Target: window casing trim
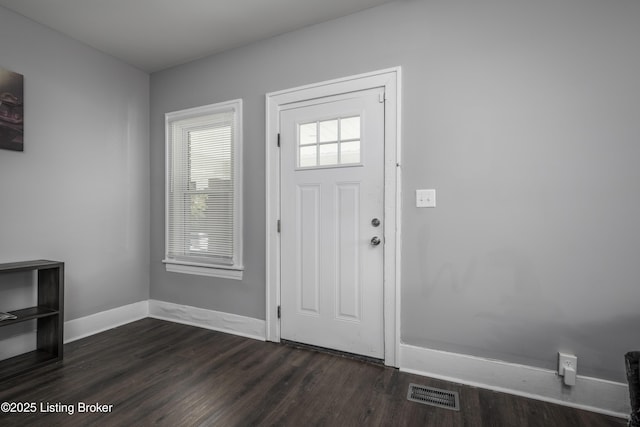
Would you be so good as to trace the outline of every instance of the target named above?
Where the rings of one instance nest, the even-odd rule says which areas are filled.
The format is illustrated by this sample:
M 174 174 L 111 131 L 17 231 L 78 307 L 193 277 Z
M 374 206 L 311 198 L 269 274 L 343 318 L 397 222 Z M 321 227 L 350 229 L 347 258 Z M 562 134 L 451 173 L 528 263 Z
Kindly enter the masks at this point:
M 202 264 L 186 262 L 177 262 L 167 259 L 163 260 L 167 272 L 181 273 L 204 276 L 239 280 L 243 280 L 243 268 L 241 267 L 236 268 L 232 267 L 224 268 L 221 266 L 216 265 L 215 267 L 209 264 Z
M 165 271 L 241 280 L 244 268 L 243 261 L 243 238 L 242 231 L 243 219 L 242 150 L 243 141 L 242 108 L 242 99 L 228 101 L 171 112 L 165 114 L 165 252 L 163 262 L 167 270 Z M 197 260 L 184 260 L 169 256 L 170 199 L 171 177 L 171 166 L 170 162 L 172 126 L 174 122 L 229 111 L 234 111 L 234 138 L 232 142 L 233 158 L 233 179 L 234 183 L 233 200 L 233 254 L 231 263 L 223 263 L 197 262 Z

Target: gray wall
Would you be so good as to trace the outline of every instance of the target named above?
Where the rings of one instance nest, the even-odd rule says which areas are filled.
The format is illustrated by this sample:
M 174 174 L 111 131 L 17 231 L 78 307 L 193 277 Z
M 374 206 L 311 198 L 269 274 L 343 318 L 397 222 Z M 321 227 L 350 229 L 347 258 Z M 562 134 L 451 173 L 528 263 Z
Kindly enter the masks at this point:
M 409 344 L 554 369 L 558 349 L 579 355 L 579 374 L 624 382 L 623 353 L 640 345 L 640 225 L 640 78 L 640 2 L 633 0 L 452 1 L 404 0 L 298 31 L 151 75 L 151 298 L 265 319 L 264 207 L 264 96 L 266 92 L 399 65 L 403 67 L 403 146 L 402 341 Z M 239 282 L 165 273 L 163 264 L 164 112 L 233 99 L 244 98 L 245 164 L 245 280 Z M 415 188 L 437 188 L 437 209 L 415 209 Z
M 24 75 L 25 118 L 25 152 L 0 150 L 0 262 L 45 258 L 64 261 L 66 265 L 66 321 L 147 299 L 149 292 L 149 149 L 148 126 L 149 100 L 149 75 L 0 7 L 0 66 Z M 0 298 L 0 310 L 21 308 L 30 292 L 21 293 L 17 285 L 24 282 L 24 277 L 13 275 L 6 279 L 16 282 L 13 286 L 0 276 L 0 285 L 14 288 L 17 294 L 3 293 Z

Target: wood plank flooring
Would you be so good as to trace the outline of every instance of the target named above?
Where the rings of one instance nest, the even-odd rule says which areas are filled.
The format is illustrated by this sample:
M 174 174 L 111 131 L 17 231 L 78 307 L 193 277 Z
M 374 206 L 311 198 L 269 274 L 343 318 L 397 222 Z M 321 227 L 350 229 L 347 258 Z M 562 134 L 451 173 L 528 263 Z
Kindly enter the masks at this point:
M 152 319 L 144 319 L 133 323 L 65 345 L 65 361 L 0 383 L 0 402 L 37 403 L 37 413 L 0 414 L 0 426 L 241 426 L 560 426 L 625 426 L 625 420 L 556 405 L 399 372 L 395 369 L 333 355 L 271 343 L 267 343 L 203 329 Z M 410 382 L 459 392 L 461 411 L 438 408 L 408 401 L 406 397 Z M 80 403 L 113 405 L 110 413 L 77 413 Z M 56 411 L 73 408 L 73 415 Z M 42 414 L 40 405 L 53 410 Z

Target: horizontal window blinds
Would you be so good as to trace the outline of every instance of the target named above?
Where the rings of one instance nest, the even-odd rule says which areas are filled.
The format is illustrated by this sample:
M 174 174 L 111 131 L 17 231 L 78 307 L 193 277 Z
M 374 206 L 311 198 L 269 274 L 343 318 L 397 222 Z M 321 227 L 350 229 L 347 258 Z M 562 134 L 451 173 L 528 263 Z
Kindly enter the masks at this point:
M 170 123 L 170 133 L 168 165 L 169 169 L 167 258 L 174 261 L 183 261 L 201 264 L 234 265 L 234 259 L 235 184 L 234 155 L 236 120 L 235 109 L 224 111 L 174 121 Z

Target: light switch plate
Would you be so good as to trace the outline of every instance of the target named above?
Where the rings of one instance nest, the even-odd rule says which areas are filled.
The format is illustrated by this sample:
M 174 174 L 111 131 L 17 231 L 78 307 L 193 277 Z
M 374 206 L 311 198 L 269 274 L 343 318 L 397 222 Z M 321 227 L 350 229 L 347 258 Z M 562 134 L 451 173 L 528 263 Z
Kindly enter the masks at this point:
M 436 189 L 416 189 L 416 207 L 436 207 Z

